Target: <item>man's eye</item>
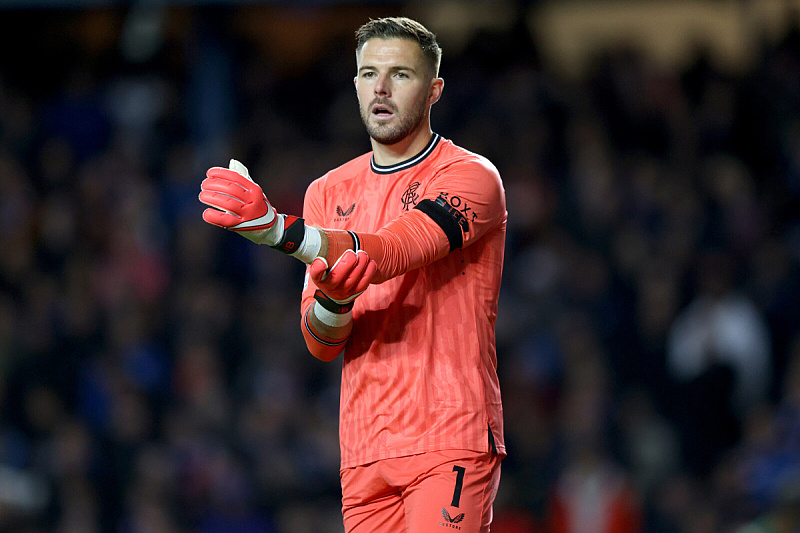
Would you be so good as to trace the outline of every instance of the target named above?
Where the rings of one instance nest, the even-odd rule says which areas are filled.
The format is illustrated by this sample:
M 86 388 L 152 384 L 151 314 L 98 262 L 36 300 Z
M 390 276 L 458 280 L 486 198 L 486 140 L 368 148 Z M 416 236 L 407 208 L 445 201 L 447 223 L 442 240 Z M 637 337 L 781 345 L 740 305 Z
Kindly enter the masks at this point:
M 397 78 L 404 79 L 408 78 L 408 76 L 407 74 L 402 72 L 398 72 L 396 75 Z
M 365 72 L 361 75 L 365 78 L 370 78 L 374 77 L 374 73 L 372 72 Z

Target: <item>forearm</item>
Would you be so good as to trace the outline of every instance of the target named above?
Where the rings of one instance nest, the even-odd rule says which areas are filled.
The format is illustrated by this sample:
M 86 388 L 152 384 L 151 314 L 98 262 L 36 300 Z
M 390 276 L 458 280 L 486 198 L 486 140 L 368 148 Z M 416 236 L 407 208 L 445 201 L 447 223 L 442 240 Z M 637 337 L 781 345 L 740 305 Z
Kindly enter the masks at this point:
M 325 310 L 321 308 L 313 301 L 306 309 L 302 316 L 301 330 L 310 353 L 322 361 L 329 362 L 336 358 L 342 351 L 353 329 L 353 322 L 350 316 L 338 323 L 332 321 L 330 316 L 323 316 L 323 320 L 316 315 L 321 314 L 325 315 Z M 329 324 L 324 321 L 333 322 Z
M 207 177 L 201 184 L 200 200 L 211 208 L 204 210 L 203 218 L 206 222 L 236 231 L 253 242 L 267 245 L 310 264 L 318 257 L 324 258 L 329 265 L 335 263 L 346 250 L 364 250 L 378 265 L 378 282 L 390 279 L 407 271 L 432 262 L 448 253 L 453 241 L 446 228 L 455 223 L 451 220 L 442 227 L 435 212 L 427 214 L 415 209 L 402 215 L 376 232 L 358 234 L 352 231 L 322 229 L 306 225 L 303 218 L 276 213 L 259 186 L 250 177 L 247 168 L 236 160 L 231 160 L 229 168 L 213 167 L 207 171 Z M 455 247 L 460 247 L 461 233 L 457 228 L 457 237 Z
M 321 245 L 319 255 L 329 261 L 334 260 L 347 250 L 356 246 L 367 253 L 372 260 L 376 262 L 378 273 L 373 283 L 380 283 L 414 269 L 426 265 L 443 257 L 450 251 L 448 239 L 437 225 L 431 221 L 426 214 L 414 210 L 393 221 L 374 233 L 353 232 L 341 230 L 321 230 Z
M 316 258 L 307 269 L 307 280 L 304 288 L 302 329 L 309 351 L 316 357 L 324 361 L 331 361 L 341 352 L 353 329 L 352 311 L 358 296 L 366 290 L 376 275 L 376 265 L 364 251 L 346 250 L 329 269 L 325 258 Z
M 348 254 L 349 250 L 363 250 L 374 265 L 372 272 L 364 278 L 355 276 L 363 282 L 379 283 L 439 259 L 448 253 L 450 245 L 446 235 L 422 212 L 411 212 L 397 219 L 375 233 L 358 233 L 349 231 L 325 229 L 303 226 L 305 233 L 304 242 L 310 233 L 318 235 L 319 248 L 314 252 L 328 264 L 336 263 L 343 256 L 351 257 L 362 254 Z M 325 307 L 326 300 L 318 298 L 312 299 L 310 286 L 304 300 L 301 329 L 307 346 L 311 354 L 322 361 L 331 361 L 341 353 L 353 330 L 353 322 L 350 307 L 343 313 L 333 305 L 330 310 Z M 309 276 L 317 287 L 332 283 L 333 273 L 324 281 L 318 266 L 323 262 L 319 259 L 309 267 Z M 351 292 L 359 294 L 367 287 L 363 283 Z

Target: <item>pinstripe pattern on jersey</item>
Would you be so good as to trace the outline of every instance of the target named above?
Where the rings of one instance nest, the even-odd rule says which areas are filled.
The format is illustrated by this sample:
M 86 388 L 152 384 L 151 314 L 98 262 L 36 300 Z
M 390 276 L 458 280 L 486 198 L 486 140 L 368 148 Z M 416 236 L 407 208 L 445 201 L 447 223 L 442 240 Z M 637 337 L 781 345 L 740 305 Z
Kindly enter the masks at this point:
M 437 199 L 442 192 L 461 198 L 463 211 L 475 214 L 462 236 L 463 248 L 452 251 L 440 260 L 368 288 L 356 301 L 353 309 L 354 329 L 344 351 L 340 411 L 340 437 L 342 468 L 382 459 L 445 449 L 463 449 L 483 452 L 490 451 L 489 427 L 498 453 L 505 453 L 500 392 L 497 376 L 494 330 L 502 268 L 506 223 L 505 202 L 501 179 L 490 162 L 443 139 L 436 139 L 429 153 L 415 163 L 388 174 L 376 171 L 368 153 L 338 168 L 313 183 L 307 192 L 304 216 L 309 224 L 361 233 L 373 233 L 404 212 L 404 194 L 414 184 L 417 202 Z M 337 205 L 356 205 L 345 221 L 335 213 Z M 303 310 L 313 298 L 313 282 L 303 291 Z M 424 218 L 430 226 L 426 231 L 442 231 L 435 220 Z

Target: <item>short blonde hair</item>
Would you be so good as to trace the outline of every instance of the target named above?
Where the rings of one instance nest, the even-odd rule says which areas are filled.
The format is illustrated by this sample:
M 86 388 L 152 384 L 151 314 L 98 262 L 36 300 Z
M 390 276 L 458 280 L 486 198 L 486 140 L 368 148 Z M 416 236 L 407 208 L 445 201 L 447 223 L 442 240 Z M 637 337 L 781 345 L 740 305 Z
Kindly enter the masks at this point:
M 437 42 L 435 34 L 430 31 L 424 26 L 415 20 L 405 17 L 388 17 L 377 19 L 372 19 L 363 25 L 355 32 L 357 43 L 356 52 L 360 51 L 366 42 L 373 38 L 399 38 L 412 40 L 417 42 L 434 77 L 438 76 L 442 52 L 441 48 Z

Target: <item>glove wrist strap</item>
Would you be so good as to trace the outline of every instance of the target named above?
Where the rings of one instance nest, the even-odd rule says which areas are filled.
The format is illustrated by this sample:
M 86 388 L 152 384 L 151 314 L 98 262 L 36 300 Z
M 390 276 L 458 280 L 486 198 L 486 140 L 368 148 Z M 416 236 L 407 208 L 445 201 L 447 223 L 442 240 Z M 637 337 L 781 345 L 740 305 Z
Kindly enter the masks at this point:
M 322 292 L 321 290 L 317 289 L 314 295 L 315 300 L 325 309 L 336 314 L 343 314 L 348 313 L 352 310 L 355 301 L 355 297 L 343 302 L 334 300 Z
M 289 215 L 284 215 L 283 226 L 283 234 L 280 241 L 270 247 L 286 254 L 291 254 L 297 251 L 302 243 L 306 233 L 305 228 L 304 219 Z

